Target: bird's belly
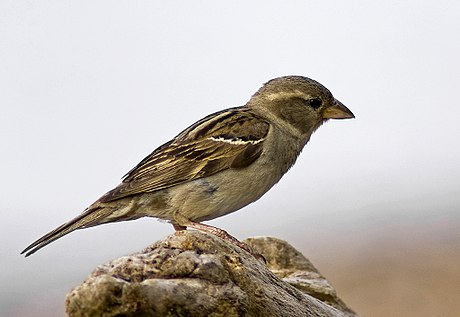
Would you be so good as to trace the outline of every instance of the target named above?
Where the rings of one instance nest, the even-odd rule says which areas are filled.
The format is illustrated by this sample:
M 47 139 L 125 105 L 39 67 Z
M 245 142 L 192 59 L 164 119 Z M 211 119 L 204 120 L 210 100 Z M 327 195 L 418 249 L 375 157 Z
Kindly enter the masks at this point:
M 275 184 L 279 179 L 274 178 L 272 173 L 266 170 L 265 173 L 255 173 L 248 168 L 247 171 L 230 169 L 209 177 L 193 181 L 179 186 L 174 191 L 175 193 L 172 199 L 173 206 L 180 206 L 178 211 L 191 220 L 199 222 L 216 218 L 235 211 L 257 200 Z

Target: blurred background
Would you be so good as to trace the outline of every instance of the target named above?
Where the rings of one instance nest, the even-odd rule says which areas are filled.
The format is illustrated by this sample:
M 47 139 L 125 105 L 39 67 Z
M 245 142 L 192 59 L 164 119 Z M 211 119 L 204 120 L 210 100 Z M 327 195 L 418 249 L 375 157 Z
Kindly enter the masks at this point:
M 28 258 L 18 255 L 28 244 L 79 213 L 101 195 L 118 184 L 121 176 L 157 147 L 208 113 L 243 104 L 267 80 L 282 75 L 299 74 L 318 80 L 355 113 L 356 120 L 330 121 L 316 132 L 292 170 L 261 200 L 235 213 L 210 222 L 242 239 L 252 236 L 274 236 L 288 241 L 305 254 L 336 288 L 341 299 L 363 316 L 458 316 L 460 309 L 460 124 L 460 59 L 460 3 L 455 1 L 233 1 L 229 2 L 201 1 L 41 1 L 4 0 L 0 2 L 0 138 L 2 174 L 0 208 L 2 219 L 0 223 L 0 316 L 64 316 L 64 295 L 83 280 L 97 265 L 141 249 L 173 232 L 172 226 L 150 219 L 99 226 L 70 234 Z

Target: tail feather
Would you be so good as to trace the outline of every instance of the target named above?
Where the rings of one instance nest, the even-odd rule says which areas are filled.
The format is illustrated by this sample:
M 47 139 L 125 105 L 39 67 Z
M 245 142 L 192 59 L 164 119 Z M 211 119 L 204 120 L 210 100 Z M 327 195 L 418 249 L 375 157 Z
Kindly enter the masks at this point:
M 113 211 L 109 208 L 105 207 L 96 207 L 87 210 L 80 215 L 43 236 L 31 244 L 20 253 L 22 254 L 26 253 L 25 256 L 27 257 L 34 253 L 45 246 L 54 241 L 78 229 L 89 227 L 106 222 L 102 221 Z

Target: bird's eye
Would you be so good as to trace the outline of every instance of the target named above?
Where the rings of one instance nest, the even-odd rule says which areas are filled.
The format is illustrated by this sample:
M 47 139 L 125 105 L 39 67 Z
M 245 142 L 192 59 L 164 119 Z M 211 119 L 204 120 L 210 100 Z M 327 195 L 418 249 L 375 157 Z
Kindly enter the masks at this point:
M 308 99 L 308 103 L 313 109 L 317 109 L 321 106 L 322 102 L 321 100 L 316 98 L 311 98 L 313 99 Z

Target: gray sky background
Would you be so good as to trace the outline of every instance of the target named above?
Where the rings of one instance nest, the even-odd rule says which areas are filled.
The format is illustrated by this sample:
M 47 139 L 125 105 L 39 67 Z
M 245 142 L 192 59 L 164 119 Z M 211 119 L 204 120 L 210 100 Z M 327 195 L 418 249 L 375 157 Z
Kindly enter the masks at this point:
M 0 314 L 23 315 L 47 311 L 40 302 L 56 297 L 62 305 L 63 294 L 82 280 L 95 266 L 115 257 L 138 250 L 174 231 L 171 226 L 151 219 L 107 225 L 75 232 L 26 259 L 18 253 L 37 238 L 78 214 L 98 197 L 119 183 L 121 176 L 157 147 L 203 116 L 228 107 L 244 104 L 263 83 L 274 77 L 293 74 L 317 79 L 356 114 L 356 120 L 330 121 L 316 132 L 291 171 L 261 200 L 231 215 L 212 221 L 240 238 L 258 235 L 276 236 L 297 243 L 323 240 L 323 236 L 354 236 L 357 240 L 370 238 L 362 228 L 383 226 L 391 232 L 394 222 L 458 223 L 460 199 L 460 103 L 460 2 L 453 1 L 232 1 L 227 3 L 212 1 L 4 1 L 0 1 L 0 137 L 2 174 L 0 208 L 0 267 Z

